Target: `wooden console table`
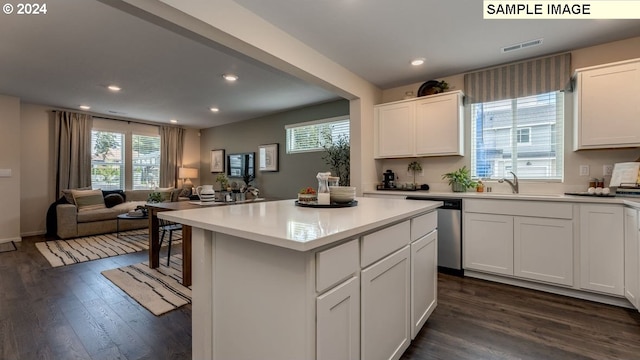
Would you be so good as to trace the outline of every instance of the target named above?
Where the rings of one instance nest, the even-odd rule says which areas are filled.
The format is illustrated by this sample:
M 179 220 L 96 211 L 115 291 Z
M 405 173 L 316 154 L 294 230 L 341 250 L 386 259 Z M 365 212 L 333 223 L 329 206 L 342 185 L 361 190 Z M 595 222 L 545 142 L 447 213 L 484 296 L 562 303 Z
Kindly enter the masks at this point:
M 149 223 L 149 268 L 158 268 L 160 263 L 159 257 L 160 249 L 159 220 L 157 216 L 158 212 L 180 210 L 197 209 L 205 207 L 212 207 L 219 206 L 232 205 L 236 203 L 217 202 L 210 205 L 199 205 L 189 201 L 179 201 L 177 202 L 147 203 Z M 191 286 L 192 282 L 192 267 L 191 226 L 183 225 L 182 232 L 182 252 L 183 262 L 182 275 L 183 279 L 182 284 L 186 286 Z M 259 198 L 258 199 L 248 200 L 238 203 L 244 203 L 258 201 L 262 201 L 265 199 Z

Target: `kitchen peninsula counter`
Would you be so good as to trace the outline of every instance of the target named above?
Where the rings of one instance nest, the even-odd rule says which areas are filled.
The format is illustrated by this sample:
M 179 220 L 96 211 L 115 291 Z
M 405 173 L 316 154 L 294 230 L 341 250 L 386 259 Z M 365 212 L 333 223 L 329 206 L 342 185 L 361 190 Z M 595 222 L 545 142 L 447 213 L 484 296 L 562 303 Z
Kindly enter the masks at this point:
M 313 208 L 296 206 L 293 200 L 276 201 L 158 213 L 161 218 L 193 227 L 193 359 L 319 359 L 337 356 L 333 351 L 348 350 L 351 355 L 360 353 L 360 322 L 363 327 L 362 351 L 379 351 L 386 341 L 375 341 L 376 331 L 363 331 L 375 321 L 365 313 L 374 308 L 381 297 L 388 296 L 405 310 L 388 328 L 398 324 L 403 341 L 391 347 L 398 358 L 411 341 L 413 318 L 409 322 L 409 296 L 413 294 L 410 287 L 409 265 L 414 243 L 430 243 L 433 299 L 419 323 L 420 328 L 436 304 L 435 296 L 437 255 L 435 226 L 437 217 L 435 209 L 443 204 L 438 201 L 409 202 L 395 199 L 357 198 L 358 206 L 339 208 Z M 390 268 L 388 277 L 402 275 L 401 281 L 389 282 L 390 291 L 374 296 L 364 294 L 366 272 L 380 267 L 384 263 L 396 264 Z M 349 289 L 353 291 L 336 305 L 329 308 L 327 315 L 320 315 L 327 300 Z M 363 300 L 361 320 L 360 296 L 373 298 L 370 305 Z M 348 306 L 347 311 L 332 312 L 342 306 Z M 344 326 L 343 320 L 352 322 L 350 326 Z M 398 297 L 397 285 L 403 289 Z M 384 313 L 376 310 L 373 316 Z M 361 296 L 361 275 L 363 291 Z

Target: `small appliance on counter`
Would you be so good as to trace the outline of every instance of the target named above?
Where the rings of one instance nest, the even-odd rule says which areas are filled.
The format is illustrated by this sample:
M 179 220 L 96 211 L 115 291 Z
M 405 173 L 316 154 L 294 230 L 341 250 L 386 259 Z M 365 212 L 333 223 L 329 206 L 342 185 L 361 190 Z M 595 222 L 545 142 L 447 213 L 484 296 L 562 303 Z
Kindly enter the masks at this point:
M 390 170 L 386 170 L 386 171 L 383 175 L 383 187 L 384 189 L 388 189 L 395 188 L 395 173 L 394 173 Z

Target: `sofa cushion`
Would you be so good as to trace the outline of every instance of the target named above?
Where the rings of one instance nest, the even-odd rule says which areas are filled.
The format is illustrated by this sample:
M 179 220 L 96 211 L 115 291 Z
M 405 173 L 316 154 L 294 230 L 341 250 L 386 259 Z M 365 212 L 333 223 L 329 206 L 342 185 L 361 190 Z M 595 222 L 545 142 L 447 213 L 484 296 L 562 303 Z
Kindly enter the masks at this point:
M 69 204 L 74 204 L 75 206 L 75 202 L 73 197 L 72 190 L 90 190 L 93 188 L 90 186 L 86 187 L 85 187 L 74 189 L 65 189 L 61 191 L 63 195 Z
M 71 190 L 74 200 L 79 212 L 83 212 L 97 210 L 106 208 L 103 195 L 101 189 L 95 190 Z
M 111 208 L 105 208 L 92 211 L 84 212 L 79 212 L 77 215 L 77 219 L 78 223 L 83 223 L 106 220 L 116 220 L 117 215 L 124 214 L 131 210 L 134 210 L 139 205 L 145 206 L 146 202 L 142 201 L 132 201 L 119 204 Z
M 113 194 L 109 194 L 104 197 L 104 201 L 107 208 L 110 208 L 114 206 L 125 202 L 125 200 L 123 196 L 119 194 L 115 193 L 111 193 Z

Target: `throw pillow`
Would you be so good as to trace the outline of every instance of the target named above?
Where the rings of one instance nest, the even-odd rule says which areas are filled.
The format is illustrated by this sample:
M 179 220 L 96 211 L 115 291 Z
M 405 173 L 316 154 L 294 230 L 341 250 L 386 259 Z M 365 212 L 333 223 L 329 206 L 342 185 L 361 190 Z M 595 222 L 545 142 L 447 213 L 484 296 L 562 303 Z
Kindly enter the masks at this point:
M 104 199 L 105 207 L 110 208 L 114 206 L 125 202 L 125 200 L 122 195 L 121 195 L 117 193 L 113 193 L 105 196 Z
M 71 190 L 74 200 L 79 212 L 89 211 L 98 209 L 102 209 L 106 208 L 103 195 L 101 189 L 95 190 Z
M 117 190 L 102 190 L 103 196 L 105 197 L 111 194 L 119 194 L 124 200 L 126 203 L 126 195 L 124 191 L 119 189 Z
M 160 193 L 162 198 L 162 202 L 171 202 L 173 197 L 173 192 L 174 188 L 168 187 L 166 188 L 156 188 L 155 191 L 156 192 Z
M 76 205 L 73 197 L 72 190 L 90 190 L 93 188 L 90 186 L 86 187 L 85 187 L 74 189 L 65 189 L 61 191 L 63 195 L 69 204 L 71 204 Z

